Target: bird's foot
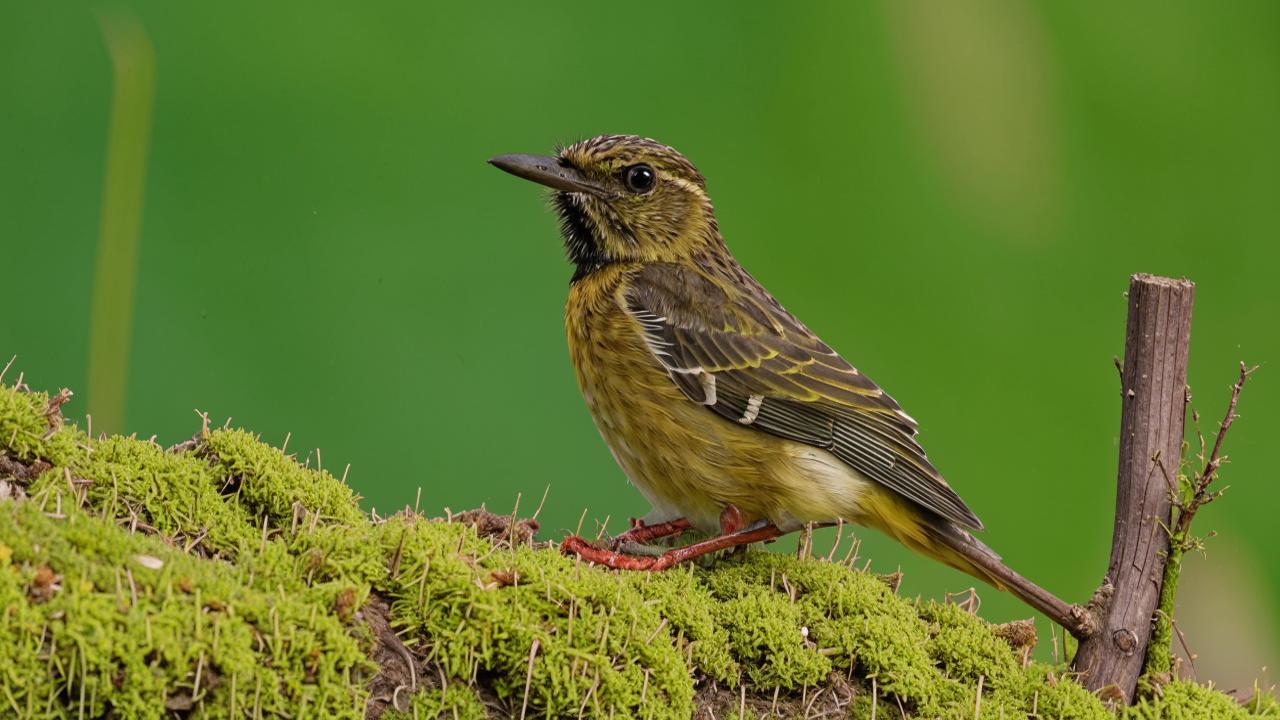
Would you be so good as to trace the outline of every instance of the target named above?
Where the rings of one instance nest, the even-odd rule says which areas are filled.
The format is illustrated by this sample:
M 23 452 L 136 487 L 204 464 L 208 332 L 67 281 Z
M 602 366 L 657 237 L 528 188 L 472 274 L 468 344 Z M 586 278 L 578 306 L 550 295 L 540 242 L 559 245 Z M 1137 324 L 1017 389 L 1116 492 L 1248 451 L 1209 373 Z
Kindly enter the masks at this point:
M 691 523 L 685 518 L 679 518 L 666 522 L 646 525 L 643 520 L 632 518 L 631 523 L 631 529 L 612 539 L 610 543 L 610 548 L 615 551 L 630 543 L 646 544 L 654 540 L 679 534 L 691 528 Z
M 665 564 L 661 567 L 655 567 L 665 554 L 653 555 L 640 555 L 613 549 L 598 547 L 579 535 L 569 535 L 562 540 L 559 547 L 562 554 L 576 556 L 591 563 L 619 570 L 654 570 L 663 569 L 670 564 Z M 620 541 L 616 538 L 609 544 L 614 548 L 625 546 L 629 551 L 634 541 Z
M 598 547 L 580 536 L 572 535 L 561 541 L 560 550 L 567 555 L 575 555 L 592 563 L 619 570 L 636 570 L 659 571 L 710 553 L 752 543 L 766 541 L 780 536 L 782 532 L 772 523 L 765 523 L 717 536 L 700 542 L 668 551 L 656 556 L 641 556 Z
M 641 556 L 658 556 L 671 549 L 669 546 L 654 544 L 644 544 L 632 541 L 628 541 L 618 544 L 610 543 L 610 549 L 626 555 Z

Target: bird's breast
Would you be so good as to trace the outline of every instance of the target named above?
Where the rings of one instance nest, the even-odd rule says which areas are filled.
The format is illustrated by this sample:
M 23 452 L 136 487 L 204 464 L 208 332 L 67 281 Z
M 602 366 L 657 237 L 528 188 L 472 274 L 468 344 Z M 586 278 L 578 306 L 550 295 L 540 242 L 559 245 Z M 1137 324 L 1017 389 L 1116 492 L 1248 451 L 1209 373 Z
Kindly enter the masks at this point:
M 578 280 L 571 289 L 566 308 L 566 335 L 571 359 L 585 403 L 601 435 L 625 474 L 654 507 L 647 521 L 656 522 L 683 516 L 700 526 L 715 526 L 719 507 L 708 493 L 704 478 L 717 472 L 701 459 L 707 456 L 711 441 L 696 432 L 697 419 L 687 412 L 688 404 L 644 344 L 638 327 L 619 302 L 626 278 L 625 268 L 606 267 Z
M 816 450 L 726 420 L 684 396 L 645 344 L 640 325 L 625 311 L 623 302 L 628 270 L 624 267 L 606 267 L 574 283 L 566 307 L 566 333 L 571 359 L 585 401 L 597 427 L 621 468 L 654 508 L 647 521 L 686 517 L 702 530 L 715 531 L 721 508 L 732 502 L 750 522 L 756 519 L 783 521 L 795 515 L 814 493 L 813 478 L 797 455 L 812 456 Z

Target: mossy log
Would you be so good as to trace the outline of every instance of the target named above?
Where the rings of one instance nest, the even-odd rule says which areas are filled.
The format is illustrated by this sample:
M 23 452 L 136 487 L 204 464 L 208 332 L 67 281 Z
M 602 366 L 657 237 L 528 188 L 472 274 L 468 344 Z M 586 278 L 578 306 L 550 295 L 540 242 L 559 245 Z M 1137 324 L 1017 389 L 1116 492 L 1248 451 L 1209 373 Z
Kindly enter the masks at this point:
M 243 430 L 203 428 L 192 440 L 169 449 L 135 437 L 92 437 L 60 417 L 64 397 L 0 385 L 0 717 L 555 717 L 1156 718 L 1280 718 L 1276 701 L 1261 693 L 1246 706 L 1209 687 L 1175 680 L 1129 708 L 1112 711 L 1060 667 L 1028 660 L 1035 635 L 1024 626 L 994 627 L 956 605 L 902 598 L 887 579 L 826 560 L 755 551 L 724 559 L 710 567 L 685 567 L 659 574 L 621 574 L 578 563 L 535 541 L 536 524 L 478 512 L 434 520 L 409 510 L 382 519 L 363 513 L 350 487 Z

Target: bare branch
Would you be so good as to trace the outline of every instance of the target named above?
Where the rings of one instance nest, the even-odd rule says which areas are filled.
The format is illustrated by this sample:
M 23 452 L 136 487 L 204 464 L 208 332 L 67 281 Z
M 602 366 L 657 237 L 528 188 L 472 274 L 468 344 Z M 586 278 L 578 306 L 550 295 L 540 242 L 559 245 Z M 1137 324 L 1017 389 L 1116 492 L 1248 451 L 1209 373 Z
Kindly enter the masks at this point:
M 1238 416 L 1236 410 L 1243 387 L 1250 375 L 1257 370 L 1257 366 L 1249 367 L 1241 361 L 1238 378 L 1233 385 L 1228 407 L 1208 456 L 1204 457 L 1204 441 L 1201 437 L 1201 459 L 1203 463 L 1201 471 L 1192 484 L 1193 495 L 1179 513 L 1174 535 L 1184 543 L 1195 515 L 1199 508 L 1215 499 L 1221 492 L 1209 492 L 1209 487 L 1217 477 L 1218 471 L 1227 458 L 1221 451 L 1227 433 Z

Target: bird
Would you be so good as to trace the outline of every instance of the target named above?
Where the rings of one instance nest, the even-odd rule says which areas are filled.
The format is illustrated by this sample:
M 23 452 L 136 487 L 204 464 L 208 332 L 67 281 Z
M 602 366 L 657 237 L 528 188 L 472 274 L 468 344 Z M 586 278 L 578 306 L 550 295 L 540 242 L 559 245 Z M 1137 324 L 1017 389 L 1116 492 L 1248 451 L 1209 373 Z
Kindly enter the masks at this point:
M 1001 558 L 972 534 L 984 525 L 929 460 L 917 437 L 919 424 L 891 396 L 808 329 L 735 260 L 722 237 L 704 177 L 678 150 L 638 135 L 602 135 L 559 148 L 554 156 L 515 154 L 490 158 L 490 165 L 548 188 L 572 274 L 565 310 L 567 342 L 578 385 L 597 428 L 624 473 L 653 508 L 604 547 L 573 534 L 560 541 L 561 551 L 618 570 L 662 570 L 710 553 L 774 539 L 805 527 L 850 523 L 880 531 L 909 548 L 1003 589 L 1021 578 L 1002 564 Z M 694 529 L 709 538 L 665 551 L 650 544 Z

